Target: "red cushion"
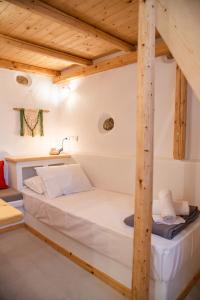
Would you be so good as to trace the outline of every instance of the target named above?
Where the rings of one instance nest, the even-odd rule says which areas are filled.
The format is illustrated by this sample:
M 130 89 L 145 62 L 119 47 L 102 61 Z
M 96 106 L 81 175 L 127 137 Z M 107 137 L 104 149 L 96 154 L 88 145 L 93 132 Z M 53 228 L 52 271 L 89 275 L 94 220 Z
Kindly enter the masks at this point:
M 7 189 L 8 187 L 6 184 L 4 176 L 4 161 L 0 161 L 0 189 Z

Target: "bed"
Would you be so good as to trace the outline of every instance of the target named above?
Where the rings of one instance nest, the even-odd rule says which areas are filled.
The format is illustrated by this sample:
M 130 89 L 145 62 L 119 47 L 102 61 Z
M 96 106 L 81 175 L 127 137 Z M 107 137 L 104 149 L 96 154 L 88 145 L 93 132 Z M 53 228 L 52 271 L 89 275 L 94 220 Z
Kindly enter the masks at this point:
M 95 188 L 89 191 L 62 196 L 55 199 L 49 199 L 42 195 L 37 194 L 25 187 L 23 191 L 25 212 L 25 222 L 29 225 L 67 249 L 109 275 L 121 283 L 130 288 L 131 284 L 132 262 L 133 229 L 125 225 L 123 221 L 125 217 L 133 213 L 132 198 L 130 195 L 117 192 L 113 192 Z M 151 259 L 151 299 L 174 300 L 183 288 L 200 267 L 200 217 L 196 221 L 178 235 L 172 240 L 167 240 L 152 234 Z

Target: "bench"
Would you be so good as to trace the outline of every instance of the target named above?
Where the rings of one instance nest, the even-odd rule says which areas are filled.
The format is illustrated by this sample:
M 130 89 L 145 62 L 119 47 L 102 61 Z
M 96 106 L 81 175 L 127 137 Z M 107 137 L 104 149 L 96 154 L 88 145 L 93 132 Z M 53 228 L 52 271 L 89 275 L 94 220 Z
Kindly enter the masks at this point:
M 1 198 L 0 201 L 0 226 L 10 225 L 11 224 L 21 221 L 23 218 L 23 216 L 22 212 L 17 209 L 13 207 L 9 204 L 3 200 Z
M 6 189 L 0 190 L 0 199 L 2 199 L 7 202 L 11 202 L 14 201 L 21 200 L 23 197 L 22 193 L 21 193 L 15 189 L 13 188 L 10 188 Z

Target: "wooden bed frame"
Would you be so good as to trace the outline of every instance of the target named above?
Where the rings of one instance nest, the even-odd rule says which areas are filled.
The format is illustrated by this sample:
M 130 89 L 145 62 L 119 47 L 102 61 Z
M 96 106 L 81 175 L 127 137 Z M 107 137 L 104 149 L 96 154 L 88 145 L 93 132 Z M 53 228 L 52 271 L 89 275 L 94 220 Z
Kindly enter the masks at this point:
M 41 233 L 29 225 L 25 223 L 20 223 L 22 224 L 16 224 L 8 227 L 2 228 L 0 228 L 0 234 L 4 234 L 14 230 L 22 229 L 22 228 L 27 230 L 32 234 L 47 244 L 62 255 L 69 259 L 76 264 L 88 272 L 102 281 L 106 284 L 110 286 L 124 296 L 129 299 L 131 299 L 132 294 L 130 289 L 113 278 L 107 274 L 101 271 L 87 262 L 58 244 Z M 187 285 L 176 299 L 177 300 L 184 300 L 187 296 L 191 290 L 198 281 L 200 278 L 200 269 L 196 274 L 196 275 L 191 278 Z

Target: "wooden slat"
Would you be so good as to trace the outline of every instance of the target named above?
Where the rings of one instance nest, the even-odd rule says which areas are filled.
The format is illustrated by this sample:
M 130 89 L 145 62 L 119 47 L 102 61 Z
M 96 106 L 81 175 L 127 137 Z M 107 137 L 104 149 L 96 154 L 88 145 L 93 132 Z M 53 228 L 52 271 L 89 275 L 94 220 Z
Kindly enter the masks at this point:
M 25 72 L 34 73 L 50 76 L 59 76 L 61 72 L 53 70 L 39 67 L 22 63 L 17 62 L 4 59 L 1 59 L 0 57 L 0 68 L 3 68 L 12 70 L 16 70 Z
M 77 0 L 63 1 L 46 0 L 44 1 L 50 5 L 55 5 L 59 9 L 85 21 L 106 31 L 114 34 L 127 41 L 133 44 L 137 42 L 137 30 L 138 8 L 138 1 L 106 0 L 79 0 L 77 6 Z
M 70 155 L 66 154 L 62 154 L 58 155 L 53 155 L 37 156 L 9 156 L 5 157 L 5 160 L 11 162 L 15 163 L 24 162 L 33 161 L 46 160 L 59 159 L 63 159 L 70 158 Z
M 136 172 L 135 205 L 134 228 L 134 247 L 133 260 L 132 299 L 137 300 L 149 300 L 150 274 L 151 244 L 152 214 L 153 175 L 153 150 L 154 116 L 154 75 L 155 53 L 155 0 L 139 0 L 138 36 L 138 66 L 137 73 L 137 105 L 136 128 Z
M 169 0 L 156 0 L 156 25 L 159 32 L 166 43 L 169 49 L 185 76 L 188 82 L 192 88 L 198 99 L 200 102 L 200 41 L 199 37 L 200 19 L 200 1 L 176 0 L 177 1 Z
M 186 136 L 186 128 L 187 106 L 187 81 L 184 75 L 181 70 L 177 64 L 176 73 L 176 84 L 175 105 L 175 109 L 174 130 L 174 138 L 173 153 L 174 159 L 181 160 L 185 158 Z
M 2 234 L 15 230 L 20 229 L 25 227 L 24 223 L 21 223 L 13 225 L 0 228 L 0 234 Z
M 47 69 L 59 71 L 70 66 L 72 66 L 72 63 L 54 58 L 45 56 L 45 55 L 26 50 L 27 49 L 20 49 L 15 47 L 11 47 L 3 42 L 1 42 L 0 53 L 0 58 L 5 60 L 14 61 L 24 64 L 31 65 L 42 68 Z
M 125 286 L 108 275 L 89 264 L 88 263 L 61 246 L 56 243 L 48 238 L 27 224 L 25 224 L 25 227 L 33 234 L 45 242 L 50 246 L 60 253 L 62 255 L 63 255 L 88 272 L 92 275 L 98 278 L 116 290 L 123 295 L 129 298 L 130 296 L 130 289 L 129 289 Z
M 86 22 L 74 17 L 66 12 L 65 13 L 39 0 L 5 0 L 8 2 L 14 4 L 32 12 L 36 13 L 44 17 L 52 20 L 57 23 L 64 25 L 68 27 L 70 26 L 77 29 L 88 33 L 91 34 L 97 38 L 103 39 L 105 41 L 113 45 L 118 49 L 124 50 L 127 51 L 134 50 L 135 46 L 123 40 L 96 27 L 91 25 Z
M 64 52 L 60 51 L 47 47 L 25 41 L 21 39 L 17 39 L 8 35 L 0 34 L 0 40 L 2 40 L 12 47 L 12 46 L 16 47 L 20 49 L 25 49 L 41 54 L 66 61 L 71 62 L 82 65 L 90 65 L 92 64 L 92 60 L 90 60 Z
M 52 20 L 30 12 L 24 9 L 9 3 L 7 3 L 9 6 L 3 14 L 0 19 L 0 23 L 1 33 L 21 38 L 24 40 L 28 41 L 58 50 L 64 52 L 68 52 L 84 58 L 91 59 L 116 51 L 116 48 L 112 45 L 104 41 L 86 33 L 71 27 L 67 28 L 67 26 L 52 22 Z M 50 67 L 46 66 L 47 68 L 60 70 L 65 68 L 68 66 L 58 67 L 57 69 L 56 65 L 60 65 L 63 61 L 59 60 L 59 64 L 56 63 L 55 66 Z M 15 10 L 18 11 L 21 17 L 21 23 L 15 25 L 16 14 Z M 0 49 L 0 57 L 13 60 L 19 61 L 17 57 L 7 57 L 2 56 L 2 52 Z M 50 62 L 54 59 L 49 59 Z M 32 63 L 34 66 L 35 64 L 33 61 Z M 25 14 L 26 18 L 23 18 Z
M 14 107 L 13 110 L 16 111 L 22 111 L 20 110 L 24 108 L 18 108 Z M 50 112 L 50 111 L 46 109 L 42 109 L 42 111 L 46 113 Z
M 77 78 L 86 76 L 105 71 L 123 66 L 137 62 L 137 51 L 132 52 L 127 54 L 121 55 L 117 57 L 109 59 L 96 63 L 95 62 L 92 66 L 77 68 L 69 68 L 62 72 L 59 76 L 55 77 L 53 81 L 58 84 L 66 82 L 69 80 L 75 79 Z M 156 56 L 160 56 L 165 55 L 169 53 L 169 51 L 166 45 L 162 40 L 158 39 L 156 43 Z

